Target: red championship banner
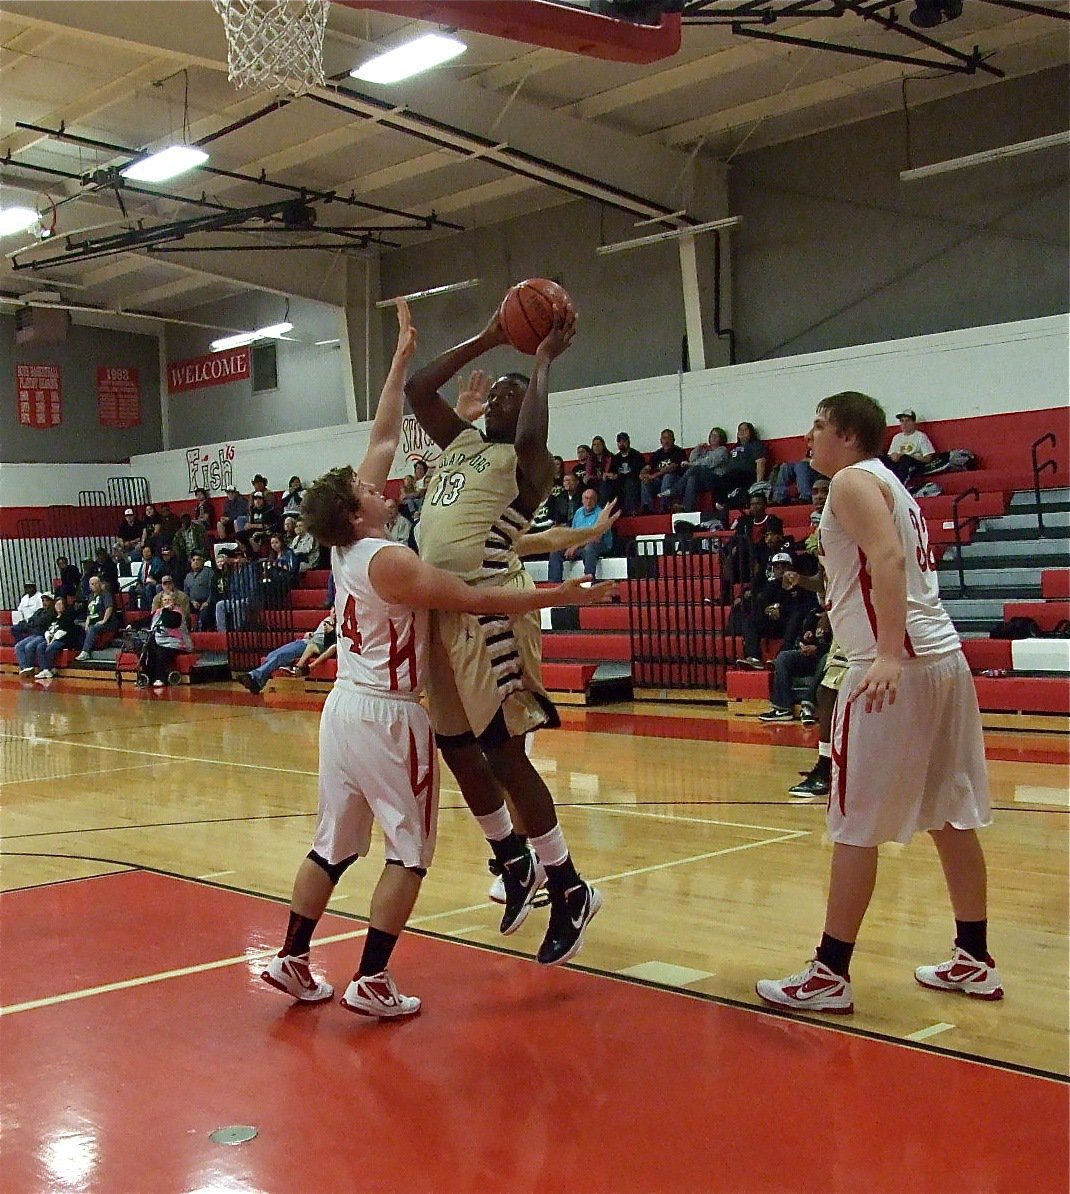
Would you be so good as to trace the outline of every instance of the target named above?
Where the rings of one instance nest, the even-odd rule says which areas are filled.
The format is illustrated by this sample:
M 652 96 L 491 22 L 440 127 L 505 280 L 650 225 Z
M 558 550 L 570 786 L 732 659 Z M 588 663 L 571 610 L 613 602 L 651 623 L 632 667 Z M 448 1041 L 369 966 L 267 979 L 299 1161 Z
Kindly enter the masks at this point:
M 26 364 L 16 364 L 16 382 L 19 424 L 26 426 L 43 429 L 59 426 L 62 421 L 61 369 L 59 365 L 45 364 L 34 365 Z
M 251 376 L 250 351 L 247 346 L 171 363 L 168 367 L 168 391 L 172 394 L 222 385 Z
M 97 370 L 97 389 L 99 422 L 101 426 L 122 429 L 141 425 L 141 396 L 137 368 L 102 366 Z

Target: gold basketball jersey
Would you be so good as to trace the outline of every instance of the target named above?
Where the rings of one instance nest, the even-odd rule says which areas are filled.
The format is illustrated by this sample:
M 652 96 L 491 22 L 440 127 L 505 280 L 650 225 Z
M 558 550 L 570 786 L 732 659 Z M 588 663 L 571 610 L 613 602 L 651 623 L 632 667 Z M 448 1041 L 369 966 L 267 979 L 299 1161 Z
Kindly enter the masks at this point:
M 422 505 L 419 527 L 420 556 L 427 562 L 452 573 L 471 584 L 502 585 L 523 570 L 514 548 L 516 541 L 529 527 L 531 519 L 517 508 L 517 451 L 512 444 L 488 442 L 476 428 L 466 427 L 444 450 L 437 462 Z

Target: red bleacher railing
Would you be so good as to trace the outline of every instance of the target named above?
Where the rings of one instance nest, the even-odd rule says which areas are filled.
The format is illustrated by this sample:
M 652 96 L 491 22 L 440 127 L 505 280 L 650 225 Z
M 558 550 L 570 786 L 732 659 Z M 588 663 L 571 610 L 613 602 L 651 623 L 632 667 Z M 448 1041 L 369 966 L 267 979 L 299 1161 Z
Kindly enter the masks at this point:
M 1047 534 L 1044 526 L 1041 495 L 1041 477 L 1043 473 L 1049 470 L 1055 473 L 1058 469 L 1058 463 L 1054 457 L 1050 457 L 1041 464 L 1038 459 L 1039 449 L 1045 444 L 1050 442 L 1053 448 L 1057 447 L 1057 439 L 1054 433 L 1049 431 L 1035 440 L 1031 446 L 1031 455 L 1036 516 L 1038 525 L 1038 533 L 1042 538 Z

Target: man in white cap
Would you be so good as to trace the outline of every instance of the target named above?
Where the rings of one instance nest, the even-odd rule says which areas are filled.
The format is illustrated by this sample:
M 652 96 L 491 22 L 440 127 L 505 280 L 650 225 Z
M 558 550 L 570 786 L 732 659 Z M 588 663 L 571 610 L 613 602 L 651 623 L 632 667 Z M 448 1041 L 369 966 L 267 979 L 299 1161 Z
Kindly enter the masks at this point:
M 918 428 L 916 412 L 911 407 L 899 412 L 896 416 L 900 424 L 900 431 L 894 435 L 888 450 L 888 458 L 892 463 L 892 471 L 905 483 L 912 477 L 923 471 L 935 458 L 936 450 L 928 436 Z
M 118 527 L 115 538 L 122 543 L 124 551 L 128 556 L 140 546 L 145 525 L 142 521 L 138 519 L 133 508 L 129 507 L 123 511 L 123 518 Z

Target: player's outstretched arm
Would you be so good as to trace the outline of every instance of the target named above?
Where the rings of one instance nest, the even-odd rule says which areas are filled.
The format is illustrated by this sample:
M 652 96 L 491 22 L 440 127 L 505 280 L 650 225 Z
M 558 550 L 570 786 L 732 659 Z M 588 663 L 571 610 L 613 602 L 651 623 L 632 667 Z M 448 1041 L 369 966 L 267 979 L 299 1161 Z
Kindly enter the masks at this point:
M 555 307 L 551 330 L 540 344 L 535 355 L 535 365 L 518 417 L 515 443 L 521 480 L 528 487 L 528 494 L 521 493 L 521 499 L 540 501 L 553 477 L 553 460 L 548 449 L 548 384 L 550 364 L 569 347 L 575 335 L 576 315 L 572 307 Z
M 441 354 L 411 377 L 405 387 L 405 393 L 415 417 L 427 433 L 440 447 L 445 448 L 468 424 L 453 409 L 438 391 L 454 376 L 474 360 L 492 348 L 507 342 L 496 311 L 485 328 L 477 335 Z
M 381 491 L 385 486 L 399 445 L 404 404 L 407 368 L 416 348 L 416 331 L 412 324 L 408 304 L 399 298 L 396 303 L 399 325 L 398 339 L 389 371 L 380 396 L 365 458 L 357 472 L 361 480 Z
M 907 597 L 904 547 L 891 514 L 890 497 L 875 476 L 857 469 L 849 469 L 840 473 L 834 480 L 829 499 L 833 504 L 833 512 L 846 532 L 856 543 L 867 559 L 871 582 L 871 598 L 877 626 L 877 655 L 855 696 L 865 698 L 867 711 L 883 709 L 885 698 L 894 705 L 902 665 L 906 626 Z
M 610 531 L 620 516 L 615 498 L 603 508 L 597 521 L 589 527 L 576 529 L 562 526 L 556 526 L 540 532 L 527 532 L 516 542 L 517 556 L 527 557 L 580 547 L 597 540 Z
M 604 603 L 617 595 L 618 586 L 610 581 L 584 585 L 589 578 L 571 580 L 548 589 L 472 588 L 455 576 L 429 565 L 406 548 L 382 548 L 374 556 L 369 567 L 369 577 L 376 592 L 384 601 L 409 605 L 415 608 L 450 610 L 479 614 L 496 613 L 514 616 L 537 609 L 568 605 L 586 605 Z

